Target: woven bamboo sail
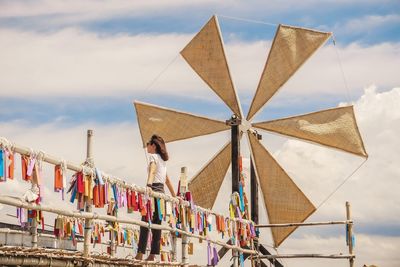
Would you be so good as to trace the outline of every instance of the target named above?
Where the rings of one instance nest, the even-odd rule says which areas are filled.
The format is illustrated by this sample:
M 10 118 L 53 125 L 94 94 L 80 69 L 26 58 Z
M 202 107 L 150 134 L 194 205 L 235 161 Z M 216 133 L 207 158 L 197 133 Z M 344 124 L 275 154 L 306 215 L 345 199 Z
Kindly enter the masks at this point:
M 248 133 L 252 153 L 255 164 L 255 169 L 261 188 L 263 197 L 267 210 L 269 221 L 270 224 L 297 222 L 302 222 L 312 214 L 316 210 L 314 206 L 271 155 L 256 138 L 252 133 Z M 275 246 L 277 247 L 298 227 L 280 227 L 280 228 L 271 228 Z
M 367 153 L 364 147 L 362 139 L 355 120 L 354 111 L 352 106 L 341 107 L 298 116 L 253 124 L 254 127 L 305 140 L 337 149 L 358 155 L 358 156 L 367 157 Z
M 247 120 L 251 120 L 255 115 L 267 102 L 287 81 L 316 50 L 324 44 L 332 34 L 327 32 L 322 32 L 301 28 L 283 25 L 279 25 L 265 66 L 254 97 L 247 116 Z
M 217 19 L 214 15 L 208 22 L 181 52 L 182 56 L 193 69 L 225 103 L 234 113 L 234 114 L 241 115 L 241 111 L 230 73 L 225 54 Z
M 189 189 L 192 193 L 194 199 L 197 205 L 210 209 L 212 208 L 214 204 L 220 188 L 228 169 L 231 162 L 231 142 L 229 142 L 217 153 L 211 161 L 204 166 L 198 174 L 193 177 L 189 183 Z
M 137 102 L 134 103 L 141 135 L 142 136 L 143 146 L 145 146 L 146 142 L 150 139 L 153 134 L 158 134 L 162 136 L 165 142 L 170 142 L 205 135 L 230 129 L 225 123 L 226 122 L 211 119 L 199 116 L 164 108 L 158 107 L 153 105 Z

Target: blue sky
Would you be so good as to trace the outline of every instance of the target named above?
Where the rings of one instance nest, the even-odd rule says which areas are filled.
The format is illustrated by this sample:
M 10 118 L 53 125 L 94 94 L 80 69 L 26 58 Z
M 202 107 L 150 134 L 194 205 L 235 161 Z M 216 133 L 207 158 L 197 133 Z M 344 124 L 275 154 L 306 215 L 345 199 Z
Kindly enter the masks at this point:
M 92 16 L 90 6 L 80 9 L 76 3 L 71 4 L 71 8 L 62 8 L 43 1 L 0 1 L 3 12 L 0 16 L 0 29 L 16 31 L 37 33 L 44 39 L 48 36 L 71 28 L 78 29 L 86 34 L 95 34 L 99 41 L 115 36 L 160 35 L 171 34 L 191 36 L 199 30 L 212 14 L 218 14 L 222 32 L 226 43 L 237 41 L 246 42 L 266 41 L 271 40 L 277 27 L 243 20 L 251 20 L 276 24 L 281 23 L 320 29 L 334 32 L 339 47 L 345 47 L 355 43 L 363 47 L 369 47 L 383 43 L 397 43 L 400 35 L 400 3 L 396 1 L 348 1 L 338 2 L 332 1 L 278 2 L 251 1 L 246 4 L 238 2 L 196 2 L 180 5 L 178 0 L 175 8 L 157 8 L 157 4 L 137 8 L 138 12 L 128 12 L 135 9 L 134 5 L 125 11 L 120 9 L 114 12 L 107 13 L 107 7 L 96 7 L 101 11 L 99 16 Z M 0 119 L 4 121 L 13 120 L 22 120 L 35 123 L 46 122 L 61 118 L 71 123 L 89 121 L 107 122 L 130 121 L 134 114 L 130 102 L 134 99 L 153 102 L 191 111 L 195 113 L 204 110 L 204 105 L 208 107 L 204 115 L 225 112 L 215 103 L 206 100 L 201 107 L 195 104 L 199 99 L 184 96 L 170 97 L 164 92 L 161 84 L 152 93 L 156 95 L 166 95 L 166 97 L 148 97 L 140 94 L 140 90 L 119 92 L 118 85 L 107 85 L 107 98 L 103 98 L 101 92 L 91 96 L 75 97 L 66 91 L 58 93 L 57 84 L 52 84 L 52 90 L 44 95 L 39 91 L 38 96 L 26 98 L 7 94 L 0 102 L 7 111 Z M 323 92 L 314 95 L 313 102 L 307 96 L 301 105 L 293 105 L 289 98 L 281 97 L 280 107 L 270 107 L 268 112 L 263 112 L 260 118 L 271 118 L 317 110 L 322 107 L 329 107 L 347 99 L 340 95 L 333 93 L 337 88 L 331 88 L 331 92 Z M 248 99 L 243 104 L 245 111 L 252 96 L 252 93 L 242 93 L 238 87 L 239 95 Z M 157 75 L 156 70 L 152 78 L 150 73 L 143 84 L 151 82 Z M 81 106 L 77 107 L 82 102 L 93 103 L 83 111 Z M 352 99 L 360 95 L 360 88 L 349 88 L 355 92 Z M 2 84 L 1 93 L 14 90 Z M 332 64 L 340 68 L 336 58 L 330 58 Z M 134 83 L 137 78 L 133 72 L 130 80 Z M 53 111 L 49 113 L 43 112 L 42 106 Z M 159 68 L 165 66 L 165 60 L 160 60 Z M 177 55 L 178 51 L 167 51 L 172 55 Z M 23 107 L 30 109 L 27 117 Z M 83 85 L 77 90 L 86 90 Z M 60 93 L 63 104 L 59 104 Z M 32 90 L 25 85 L 24 90 Z M 253 92 L 254 88 L 245 88 Z M 46 69 L 41 74 L 46 76 Z M 18 107 L 18 109 L 12 109 L 8 107 Z M 344 84 L 339 90 L 344 90 Z M 198 90 L 207 90 L 205 87 Z M 97 8 L 93 8 L 93 14 Z M 260 57 L 266 57 L 263 53 Z M 24 63 L 22 58 L 20 64 Z

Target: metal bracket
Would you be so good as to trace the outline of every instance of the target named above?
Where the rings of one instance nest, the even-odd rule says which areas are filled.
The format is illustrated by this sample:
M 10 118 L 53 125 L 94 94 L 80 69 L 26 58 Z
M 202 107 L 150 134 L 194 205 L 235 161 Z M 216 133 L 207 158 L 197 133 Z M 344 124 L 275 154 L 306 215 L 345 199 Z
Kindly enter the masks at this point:
M 226 121 L 226 125 L 233 126 L 237 126 L 241 124 L 241 119 L 235 114 L 234 113 L 231 117 L 231 119 L 227 120 Z

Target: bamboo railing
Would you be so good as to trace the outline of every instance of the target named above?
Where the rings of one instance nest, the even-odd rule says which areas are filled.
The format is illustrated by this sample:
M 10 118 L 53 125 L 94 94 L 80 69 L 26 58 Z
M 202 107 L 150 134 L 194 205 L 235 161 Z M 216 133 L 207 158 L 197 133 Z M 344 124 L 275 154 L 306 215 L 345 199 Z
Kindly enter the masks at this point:
M 91 224 L 94 220 L 100 220 L 110 222 L 115 222 L 157 229 L 174 233 L 178 233 L 182 235 L 182 258 L 180 263 L 176 261 L 177 241 L 174 237 L 172 241 L 172 261 L 169 265 L 189 266 L 188 250 L 187 246 L 189 237 L 202 240 L 230 249 L 234 252 L 238 252 L 250 255 L 254 258 L 259 259 L 300 258 L 317 258 L 348 259 L 350 263 L 350 267 L 354 266 L 355 255 L 353 254 L 352 233 L 353 222 L 350 217 L 350 204 L 346 201 L 346 221 L 316 222 L 276 224 L 263 224 L 255 225 L 256 228 L 287 227 L 294 226 L 305 226 L 328 225 L 344 224 L 348 226 L 346 232 L 349 249 L 349 255 L 339 254 L 309 254 L 267 255 L 260 255 L 257 250 L 243 248 L 239 246 L 229 244 L 222 241 L 189 232 L 185 226 L 180 229 L 164 225 L 151 224 L 138 220 L 133 219 L 119 218 L 115 216 L 98 214 L 93 212 L 91 205 L 87 205 L 84 212 L 67 210 L 54 207 L 26 202 L 20 198 L 0 195 L 0 203 L 6 205 L 23 208 L 31 210 L 43 211 L 59 215 L 69 216 L 68 217 L 85 219 L 85 224 L 84 239 L 84 243 L 83 258 L 91 258 L 90 248 Z M 79 165 L 75 164 L 45 153 L 41 151 L 35 151 L 30 148 L 12 143 L 3 137 L 0 137 L 0 147 L 8 149 L 20 154 L 29 156 L 34 155 L 40 157 L 40 160 L 54 165 L 65 165 L 67 169 L 77 172 L 83 171 L 86 174 L 95 174 L 92 149 L 92 140 L 93 132 L 88 129 L 87 142 L 87 152 L 85 164 Z M 129 189 L 138 193 L 147 194 L 152 197 L 159 198 L 188 207 L 192 205 L 187 201 L 157 192 L 147 192 L 145 188 L 134 184 L 130 184 L 120 179 L 102 172 L 103 179 L 110 183 L 114 183 L 125 189 Z M 30 230 L 32 237 L 32 247 L 36 249 L 38 241 L 37 224 L 32 224 Z M 0 264 L 17 263 L 24 265 L 21 259 L 10 260 L 4 259 L 0 259 Z M 222 215 L 211 210 L 196 206 L 197 210 L 210 214 L 221 216 Z M 44 264 L 51 264 L 51 260 L 41 262 L 34 259 L 29 263 L 40 266 Z M 251 221 L 243 219 L 229 218 L 233 221 L 239 221 L 243 223 L 254 223 Z M 114 256 L 115 250 L 114 240 L 111 240 L 111 256 Z M 70 265 L 58 262 L 57 266 L 68 266 Z M 117 266 L 122 266 L 127 262 L 123 262 Z M 126 266 L 138 266 L 128 264 Z M 107 266 L 112 266 L 109 262 Z

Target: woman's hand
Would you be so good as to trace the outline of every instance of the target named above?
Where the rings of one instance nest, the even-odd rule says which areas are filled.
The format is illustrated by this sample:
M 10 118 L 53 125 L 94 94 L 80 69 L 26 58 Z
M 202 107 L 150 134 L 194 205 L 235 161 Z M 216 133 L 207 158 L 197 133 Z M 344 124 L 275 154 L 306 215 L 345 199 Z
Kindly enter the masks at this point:
M 179 200 L 179 204 L 183 204 L 185 200 L 183 200 L 185 199 L 180 196 L 176 196 L 176 198 Z

